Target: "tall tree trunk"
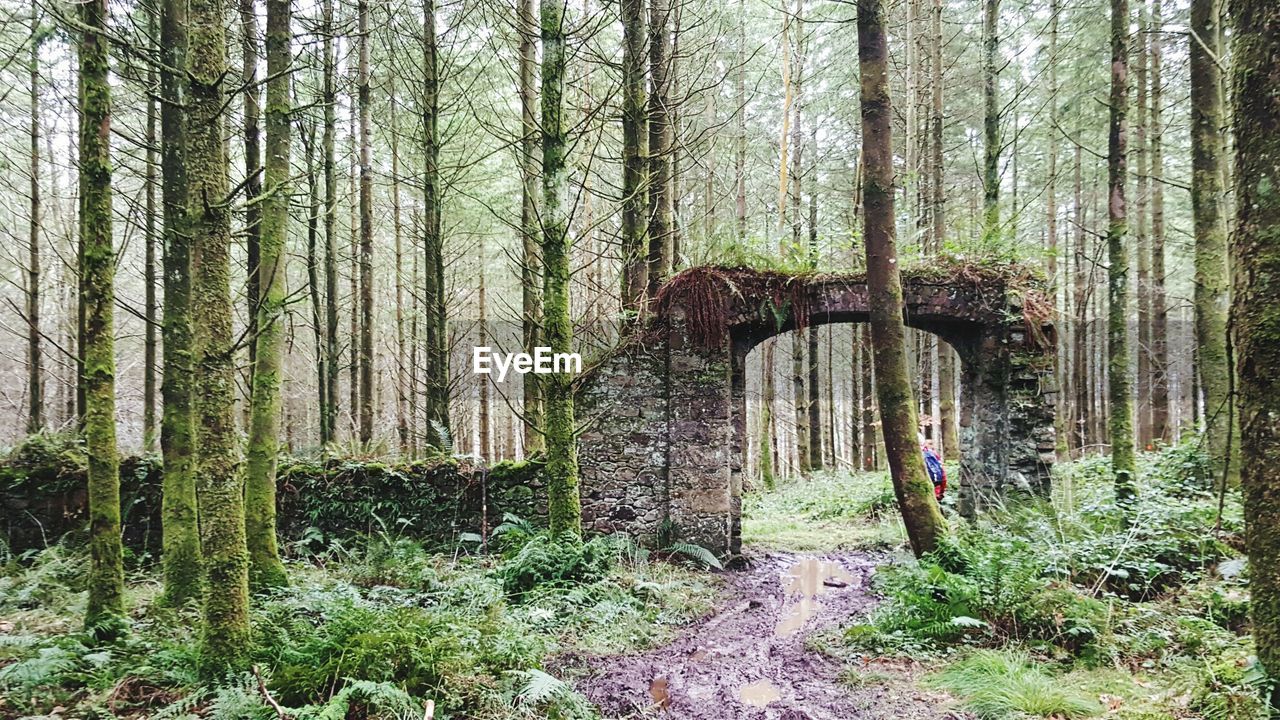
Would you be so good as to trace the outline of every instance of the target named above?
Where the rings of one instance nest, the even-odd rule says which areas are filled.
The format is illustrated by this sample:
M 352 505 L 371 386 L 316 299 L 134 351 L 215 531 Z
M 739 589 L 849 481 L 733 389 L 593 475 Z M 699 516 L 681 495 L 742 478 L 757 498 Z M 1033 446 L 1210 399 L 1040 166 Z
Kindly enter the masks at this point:
M 670 86 L 671 45 L 668 24 L 671 12 L 671 0 L 649 0 L 649 52 L 651 85 L 648 100 L 649 172 L 648 183 L 649 205 L 647 277 L 649 304 L 655 303 L 658 289 L 671 273 L 672 265 L 672 179 L 671 172 L 672 144 L 672 122 L 669 92 Z
M 1047 178 L 1045 192 L 1045 212 L 1048 253 L 1046 269 L 1049 281 L 1049 297 L 1056 311 L 1066 306 L 1065 301 L 1059 301 L 1059 289 L 1062 285 L 1059 275 L 1059 261 L 1061 253 L 1059 246 L 1057 185 L 1059 144 L 1059 123 L 1058 44 L 1060 7 L 1059 0 L 1050 0 L 1049 11 L 1050 17 L 1048 54 L 1047 58 L 1049 81 L 1049 124 L 1047 142 Z M 1066 451 L 1069 434 L 1068 427 L 1068 404 L 1061 400 L 1064 396 L 1062 390 L 1066 385 L 1064 375 L 1067 333 L 1062 331 L 1057 337 L 1057 351 L 1054 357 L 1054 372 L 1059 401 L 1055 407 L 1055 427 L 1059 452 Z
M 256 0 L 239 0 L 239 13 L 241 25 L 241 52 L 242 64 L 241 77 L 243 109 L 242 139 L 244 144 L 245 178 L 245 234 L 247 269 L 246 316 L 248 320 L 248 344 L 249 364 L 247 369 L 251 377 L 256 356 L 256 343 L 251 340 L 257 335 L 261 287 L 259 279 L 261 218 L 262 171 L 260 125 L 262 111 L 260 90 L 257 77 L 258 55 Z
M 395 263 L 396 383 L 397 433 L 401 455 L 408 455 L 411 447 L 407 399 L 412 387 L 407 380 L 409 372 L 406 343 L 404 289 L 402 205 L 400 191 L 401 181 L 399 159 L 399 128 L 396 109 L 399 103 L 393 82 L 389 99 L 390 112 L 392 205 Z
M 194 407 L 196 418 L 196 468 L 200 514 L 199 523 L 207 587 L 204 597 L 204 621 L 200 669 L 209 678 L 246 669 L 249 659 L 248 566 L 239 440 L 235 418 L 234 339 L 232 324 L 229 186 L 223 115 L 227 70 L 224 18 L 225 8 L 222 0 L 189 0 L 187 74 L 189 85 L 185 162 L 188 187 L 187 220 L 195 262 L 192 280 L 191 314 L 194 339 Z
M 326 342 L 325 326 L 322 320 L 322 307 L 320 279 L 320 261 L 318 249 L 323 202 L 320 193 L 320 186 L 316 163 L 316 124 L 313 116 L 301 130 L 302 139 L 305 148 L 309 205 L 307 229 L 307 283 L 310 302 L 316 364 L 316 381 L 321 445 L 327 440 L 326 411 L 329 403 L 328 396 Z
M 1226 152 L 1221 87 L 1222 48 L 1219 42 L 1221 21 L 1218 0 L 1194 0 L 1192 4 L 1189 45 L 1191 88 L 1192 194 L 1195 243 L 1195 268 L 1194 299 L 1197 359 L 1205 406 L 1205 430 L 1211 455 L 1219 469 L 1228 459 L 1228 436 L 1233 420 L 1230 410 L 1227 323 L 1229 297 L 1226 220 L 1221 210 L 1223 203 L 1223 157 Z M 1233 483 L 1239 479 L 1237 463 L 1230 473 Z
M 930 118 L 931 134 L 930 185 L 931 193 L 932 244 L 935 252 L 943 252 L 946 238 L 946 194 L 944 186 L 945 170 L 943 151 L 944 106 L 943 99 L 943 39 L 942 30 L 943 0 L 933 0 L 931 23 L 931 113 Z M 941 442 L 939 446 L 945 459 L 958 457 L 959 450 L 955 384 L 955 358 L 949 345 L 941 343 L 937 344 L 938 392 Z
M 567 138 L 563 115 L 565 64 L 565 0 L 540 0 L 540 19 L 542 50 L 541 95 L 543 216 L 542 257 L 544 263 L 545 341 L 554 354 L 571 352 L 573 329 L 570 314 L 570 245 L 568 233 L 568 177 L 566 164 Z M 581 509 L 579 495 L 572 378 L 566 373 L 553 373 L 545 378 L 546 430 L 549 529 L 554 533 L 581 534 Z
M 767 491 L 776 487 L 776 477 L 774 465 L 775 459 L 772 428 L 773 424 L 773 403 L 775 395 L 775 372 L 774 355 L 776 340 L 772 338 L 763 342 L 762 357 L 762 396 L 760 420 L 760 447 L 759 462 L 762 485 Z
M 369 0 L 358 0 L 358 53 L 359 153 L 360 173 L 359 177 L 360 299 L 361 328 L 359 341 L 360 363 L 359 375 L 361 404 L 359 411 L 359 430 L 361 442 L 367 444 L 372 441 L 375 400 L 373 386 L 373 228 L 371 136 L 370 61 L 369 52 Z
M 1073 162 L 1073 256 L 1074 262 L 1073 281 L 1073 340 L 1072 363 L 1074 396 L 1072 422 L 1076 449 L 1081 450 L 1087 445 L 1088 376 L 1088 335 L 1087 316 L 1088 300 L 1087 291 L 1088 281 L 1086 238 L 1084 224 L 1085 214 L 1083 186 L 1082 149 L 1078 144 L 1074 149 Z
M 1128 504 L 1135 492 L 1135 467 L 1133 425 L 1133 407 L 1128 330 L 1129 304 L 1129 271 L 1128 224 L 1126 202 L 1127 166 L 1128 64 L 1129 0 L 1111 0 L 1111 74 L 1108 153 L 1108 311 L 1107 346 L 1109 421 L 1108 432 L 1117 501 Z
M 648 245 L 647 241 L 648 209 L 648 160 L 649 146 L 645 83 L 645 66 L 646 25 L 643 0 L 621 0 L 623 40 L 622 77 L 623 181 L 621 219 L 623 268 L 622 297 L 622 311 L 637 316 L 642 312 L 643 299 L 648 285 Z
M 360 379 L 361 375 L 361 289 L 360 256 L 359 188 L 358 106 L 358 102 L 349 103 L 348 124 L 348 172 L 347 176 L 349 221 L 348 250 L 349 270 L 348 275 L 350 305 L 349 309 L 348 384 L 351 438 L 359 439 L 362 402 Z
M 28 402 L 27 433 L 39 433 L 44 428 L 42 351 L 41 342 L 40 305 L 41 262 L 40 251 L 41 218 L 40 157 L 40 136 L 41 110 L 39 81 L 41 32 L 37 7 L 33 4 L 30 10 L 31 33 L 29 67 L 30 89 L 30 120 L 29 145 L 30 178 L 28 260 L 26 271 L 26 305 L 28 380 L 27 384 Z M 152 344 L 151 365 L 154 369 L 154 344 Z M 148 237 L 148 251 L 152 248 L 150 231 Z M 155 337 L 148 324 L 149 339 Z M 149 199 L 154 197 L 149 184 Z M 153 222 L 148 211 L 148 223 Z M 152 376 L 148 373 L 147 378 L 150 383 Z M 154 129 L 153 121 L 148 127 Z
M 276 533 L 276 468 L 280 452 L 281 378 L 283 367 L 284 315 L 286 299 L 286 246 L 289 233 L 291 114 L 291 0 L 266 0 L 266 50 L 267 76 L 266 89 L 264 197 L 261 214 L 258 326 L 256 360 L 253 366 L 252 407 L 248 444 L 245 503 L 247 540 L 250 563 L 250 583 L 257 588 L 280 587 L 289 581 L 278 552 Z
M 1271 719 L 1280 716 L 1280 610 L 1280 487 L 1276 472 L 1280 458 L 1280 356 L 1276 351 L 1277 331 L 1280 327 L 1280 309 L 1275 302 L 1280 293 L 1280 137 L 1275 132 L 1280 123 L 1280 98 L 1275 91 L 1280 81 L 1280 7 L 1270 0 L 1230 0 L 1230 13 L 1234 24 L 1232 86 L 1235 134 L 1235 227 L 1233 237 L 1233 268 L 1235 295 L 1232 310 L 1238 357 L 1242 484 L 1246 525 L 1246 549 L 1249 557 L 1252 618 L 1258 660 L 1269 680 L 1267 703 Z
M 1001 234 L 999 200 L 1000 194 L 1000 113 L 998 89 L 999 38 L 998 27 L 1000 0 L 983 0 L 983 90 L 984 104 L 983 219 L 983 240 L 986 247 L 992 251 L 1001 245 Z
M 1149 159 L 1147 151 L 1149 91 L 1147 69 L 1148 60 L 1147 45 L 1149 31 L 1146 0 L 1138 0 L 1138 27 L 1135 70 L 1134 74 L 1136 123 L 1134 128 L 1133 149 L 1137 166 L 1134 236 L 1137 265 L 1136 281 L 1137 301 L 1136 435 L 1140 447 L 1146 447 L 1150 439 L 1150 406 L 1151 384 L 1150 361 L 1150 241 L 1147 222 L 1150 188 Z
M 540 140 L 537 116 L 535 77 L 537 62 L 535 40 L 538 36 L 538 26 L 534 11 L 534 0 L 518 0 L 519 54 L 519 72 L 522 131 L 520 150 L 522 184 L 521 225 L 522 254 L 521 265 L 522 311 L 522 337 L 524 350 L 531 353 L 541 340 L 542 308 L 542 261 L 540 255 L 540 229 L 537 211 L 537 178 L 538 166 L 537 151 Z M 542 390 L 537 374 L 522 375 L 523 445 L 526 455 L 545 449 Z M 636 259 L 642 263 L 645 253 L 642 246 Z M 637 160 L 643 169 L 645 160 L 642 154 Z M 643 73 L 641 69 L 639 81 L 643 89 Z M 643 54 L 643 38 L 641 41 L 639 52 Z M 643 66 L 643 61 L 638 56 L 635 61 Z M 636 191 L 643 193 L 643 182 Z M 640 4 L 635 12 L 643 12 Z M 644 222 L 643 216 L 636 221 Z
M 336 121 L 336 59 L 334 47 L 335 26 L 333 0 L 323 0 L 322 7 L 323 45 L 323 169 L 325 181 L 324 220 L 325 253 L 324 262 L 326 309 L 326 390 L 327 404 L 322 410 L 322 445 L 335 441 L 338 404 L 340 363 L 338 333 L 339 316 L 338 299 L 339 292 L 336 214 L 337 210 L 337 183 L 335 149 Z
M 913 551 L 919 557 L 938 548 L 947 528 L 936 503 L 916 439 L 916 416 L 907 369 L 902 287 L 897 262 L 894 222 L 892 127 L 885 0 L 859 0 L 857 17 L 865 171 L 864 216 L 868 292 L 871 299 L 870 320 L 877 389 L 887 456 L 895 490 Z
M 739 0 L 738 9 L 738 41 L 735 76 L 735 223 L 736 237 L 739 243 L 745 242 L 747 233 L 746 189 L 746 169 L 747 135 L 745 116 L 746 94 L 746 19 L 745 0 Z
M 494 448 L 491 439 L 492 427 L 489 376 L 477 376 L 476 380 L 479 384 L 478 393 L 479 453 L 485 460 L 492 462 L 494 458 Z M 478 346 L 489 346 L 487 295 L 486 281 L 487 251 L 485 239 L 482 234 L 478 243 L 478 255 L 479 259 L 477 296 L 478 308 Z
M 164 469 L 162 507 L 164 598 L 167 603 L 178 607 L 199 596 L 203 578 L 195 480 L 195 455 L 193 329 L 191 322 L 191 239 L 186 210 L 188 199 L 186 159 L 187 123 L 183 110 L 186 100 L 187 1 L 183 0 L 162 0 L 160 7 L 160 89 L 164 102 L 160 104 L 164 227 L 164 290 L 162 328 L 163 356 L 161 442 Z
M 816 328 L 810 327 L 807 332 L 807 418 L 809 447 L 808 451 L 811 469 L 820 470 L 824 469 L 823 450 L 823 434 L 819 352 L 820 352 L 819 334 Z M 811 188 L 808 205 L 809 215 L 808 221 L 810 265 L 816 269 L 818 262 L 817 197 L 816 187 Z M 815 186 L 816 186 L 816 165 L 812 165 L 811 169 L 814 173 Z M 816 164 L 816 148 L 814 161 Z
M 435 0 L 427 0 L 424 6 L 424 149 L 425 166 L 424 179 L 424 238 L 425 244 L 423 293 L 426 306 L 426 384 L 425 405 L 428 443 L 439 449 L 445 448 L 445 434 L 449 432 L 449 385 L 448 342 L 444 271 L 444 252 L 440 218 L 438 107 L 438 56 Z
M 1150 38 L 1151 132 L 1150 169 L 1153 181 L 1151 192 L 1151 365 L 1152 383 L 1151 406 L 1151 434 L 1154 441 L 1167 443 L 1171 437 L 1169 429 L 1169 405 L 1168 314 L 1166 294 L 1165 239 L 1162 126 L 1163 108 L 1163 0 L 1153 0 L 1153 7 Z
M 805 385 L 806 368 L 805 361 L 805 348 L 811 328 L 797 329 L 790 333 L 793 401 L 793 417 L 796 434 L 795 439 L 795 448 L 798 472 L 806 476 L 813 469 L 810 455 L 808 401 Z
M 91 554 L 85 628 L 99 637 L 113 637 L 124 630 L 124 593 L 119 468 L 116 442 L 114 332 L 113 318 L 115 257 L 112 234 L 112 171 L 110 153 L 111 92 L 109 82 L 109 48 L 105 35 L 109 16 L 105 0 L 80 3 L 81 40 L 79 49 L 80 117 L 79 169 L 81 181 L 81 300 L 86 312 L 83 339 L 85 405 L 84 432 L 88 461 L 87 484 Z
M 144 323 L 143 400 L 143 443 L 146 450 L 154 450 L 157 437 L 156 428 L 157 319 L 156 272 L 157 220 L 158 151 L 159 141 L 158 133 L 159 107 L 153 92 L 148 94 L 145 133 L 146 153 L 144 227 Z M 147 12 L 147 28 L 149 48 L 158 48 L 159 8 L 153 5 Z M 158 80 L 156 66 L 150 63 L 147 70 L 147 83 L 149 88 L 155 88 Z

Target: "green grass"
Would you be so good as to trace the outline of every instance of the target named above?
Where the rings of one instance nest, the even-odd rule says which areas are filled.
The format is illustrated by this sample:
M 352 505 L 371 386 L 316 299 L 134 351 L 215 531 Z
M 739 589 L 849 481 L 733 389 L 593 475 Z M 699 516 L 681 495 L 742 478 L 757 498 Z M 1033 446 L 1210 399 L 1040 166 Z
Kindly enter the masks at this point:
M 1088 696 L 1078 686 L 1046 671 L 1023 654 L 1005 651 L 977 651 L 927 679 L 928 684 L 950 691 L 961 698 L 965 707 L 984 720 L 1001 720 L 1030 717 L 1077 719 L 1100 715 L 1103 709 L 1097 700 Z
M 752 548 L 805 552 L 896 547 L 905 542 L 905 534 L 894 503 L 892 490 L 887 474 L 840 471 L 826 471 L 779 485 L 775 490 L 750 493 L 744 500 L 743 521 L 743 543 Z

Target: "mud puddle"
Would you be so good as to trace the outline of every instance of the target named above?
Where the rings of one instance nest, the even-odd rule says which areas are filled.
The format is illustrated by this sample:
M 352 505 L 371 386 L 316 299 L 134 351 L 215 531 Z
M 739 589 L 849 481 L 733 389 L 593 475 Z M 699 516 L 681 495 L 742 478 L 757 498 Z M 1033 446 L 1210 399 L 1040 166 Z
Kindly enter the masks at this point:
M 915 693 L 907 679 L 901 687 L 862 686 L 855 690 L 839 682 L 843 663 L 805 646 L 811 635 L 838 628 L 875 605 L 867 585 L 879 558 L 861 553 L 818 555 L 775 554 L 757 558 L 749 569 L 726 573 L 727 588 L 717 614 L 689 627 L 675 642 L 639 655 L 604 658 L 579 658 L 571 664 L 580 676 L 574 684 L 610 718 L 647 717 L 718 720 L 733 718 L 748 720 L 847 720 L 851 718 L 919 718 L 948 716 L 948 712 Z

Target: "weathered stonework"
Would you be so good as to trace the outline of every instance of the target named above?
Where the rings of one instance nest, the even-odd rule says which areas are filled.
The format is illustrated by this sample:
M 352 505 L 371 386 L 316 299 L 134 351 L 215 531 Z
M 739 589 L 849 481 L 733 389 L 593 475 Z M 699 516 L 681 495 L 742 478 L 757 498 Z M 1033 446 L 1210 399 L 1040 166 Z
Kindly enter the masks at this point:
M 578 403 L 588 421 L 580 446 L 582 504 L 587 529 L 599 532 L 624 532 L 649 542 L 680 539 L 700 544 L 725 557 L 739 553 L 746 422 L 745 369 L 748 352 L 764 340 L 803 325 L 867 322 L 868 291 L 861 277 L 798 277 L 740 269 L 693 268 L 671 280 L 660 295 L 659 310 L 641 333 L 637 332 L 582 376 Z M 905 324 L 934 334 L 955 348 L 961 360 L 960 437 L 962 451 L 959 493 L 961 511 L 969 516 L 1000 499 L 1008 488 L 1046 494 L 1054 451 L 1052 348 L 1052 326 L 1025 310 L 1023 292 L 1035 292 L 1024 278 L 1015 293 L 1005 276 L 956 272 L 948 276 L 904 277 Z

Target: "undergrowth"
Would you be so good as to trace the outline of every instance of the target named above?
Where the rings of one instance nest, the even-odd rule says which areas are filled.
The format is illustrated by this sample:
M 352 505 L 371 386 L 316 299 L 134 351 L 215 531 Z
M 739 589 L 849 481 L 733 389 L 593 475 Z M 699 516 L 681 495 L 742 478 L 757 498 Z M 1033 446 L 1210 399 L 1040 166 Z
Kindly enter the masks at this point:
M 848 644 L 865 652 L 944 658 L 935 682 L 961 695 L 981 717 L 1084 717 L 1102 713 L 1098 703 L 1070 705 L 1061 693 L 1063 673 L 1122 671 L 1149 678 L 1142 681 L 1162 692 L 1149 692 L 1134 680 L 1112 697 L 1130 713 L 1134 707 L 1158 707 L 1157 717 L 1192 715 L 1210 720 L 1261 718 L 1249 655 L 1247 566 L 1239 551 L 1243 523 L 1238 498 L 1228 493 L 1221 513 L 1208 463 L 1195 445 L 1185 444 L 1141 457 L 1139 495 L 1133 515 L 1126 517 L 1114 502 L 1107 459 L 1092 458 L 1060 467 L 1051 501 L 1018 500 L 971 523 L 954 522 L 949 557 L 962 559 L 963 571 L 950 571 L 933 558 L 895 563 L 878 572 L 877 587 L 885 599 L 869 617 L 845 631 Z
M 896 547 L 904 541 L 905 537 L 890 481 L 886 473 L 853 473 L 838 471 L 826 471 L 780 484 L 772 491 L 747 494 L 743 504 L 743 542 L 750 547 L 795 551 L 821 551 Z
M 166 608 L 154 602 L 158 579 L 145 573 L 131 578 L 131 632 L 117 645 L 99 646 L 77 631 L 83 596 L 76 583 L 86 558 L 77 550 L 56 546 L 21 562 L 12 560 L 0 580 L 0 719 L 60 712 L 74 717 L 128 717 L 268 720 L 278 716 L 270 703 L 279 703 L 291 718 L 422 718 L 426 700 L 434 700 L 437 718 L 592 718 L 595 710 L 569 686 L 544 671 L 543 660 L 562 652 L 620 653 L 668 639 L 676 626 L 708 612 L 715 593 L 709 579 L 678 564 L 657 561 L 625 541 L 555 539 L 513 518 L 494 544 L 502 551 L 493 555 L 433 554 L 417 541 L 385 530 L 360 543 L 337 544 L 290 563 L 292 585 L 254 600 L 255 672 L 211 687 L 199 683 L 197 646 L 198 608 Z

